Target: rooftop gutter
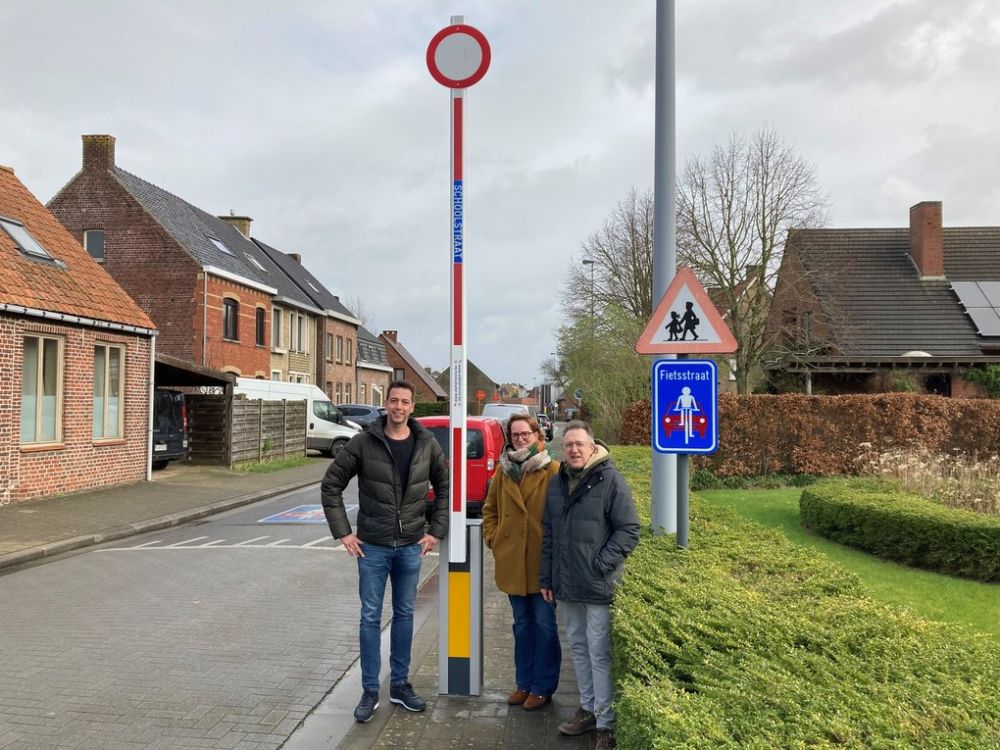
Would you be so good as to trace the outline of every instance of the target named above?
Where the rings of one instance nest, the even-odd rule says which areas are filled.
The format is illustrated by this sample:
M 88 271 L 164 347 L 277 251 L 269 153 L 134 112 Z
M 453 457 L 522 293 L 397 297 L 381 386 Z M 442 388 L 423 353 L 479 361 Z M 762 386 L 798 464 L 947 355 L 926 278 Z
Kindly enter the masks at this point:
M 111 330 L 151 337 L 157 336 L 157 330 L 127 324 L 101 320 L 53 311 L 44 310 L 5 303 L 0 303 L 0 311 L 66 323 L 80 325 L 92 328 Z

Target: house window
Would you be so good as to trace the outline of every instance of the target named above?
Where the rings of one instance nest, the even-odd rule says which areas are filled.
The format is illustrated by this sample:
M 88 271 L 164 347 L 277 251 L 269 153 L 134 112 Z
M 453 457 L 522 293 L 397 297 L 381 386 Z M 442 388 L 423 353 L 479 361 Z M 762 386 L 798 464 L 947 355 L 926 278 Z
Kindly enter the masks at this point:
M 734 358 L 728 358 L 727 360 L 729 371 L 729 381 L 736 381 L 737 364 L 737 360 Z
M 344 388 L 345 403 L 352 403 L 352 383 L 345 383 Z
M 212 237 L 207 238 L 211 241 L 216 248 L 225 254 L 235 257 L 232 251 L 222 241 Z
M 291 372 L 289 376 L 289 382 L 298 383 L 306 383 L 308 380 L 304 373 L 298 372 Z
M 282 370 L 271 370 L 271 381 L 275 381 L 278 382 L 282 381 Z
M 362 382 L 359 386 L 359 403 L 364 404 L 366 396 L 366 385 Z
M 227 298 L 223 300 L 223 338 L 228 340 L 235 341 L 239 341 L 238 329 L 239 303 L 235 300 Z
M 272 312 L 272 342 L 271 344 L 273 349 L 281 348 L 281 309 L 275 307 Z
M 265 346 L 266 311 L 262 308 L 257 307 L 256 310 L 256 346 Z
M 393 368 L 393 380 L 397 381 L 406 379 L 405 378 L 404 370 L 401 368 Z
M 306 317 L 297 313 L 291 313 L 292 335 L 291 350 L 301 353 L 307 353 L 308 349 L 307 344 L 308 339 L 307 334 L 308 330 Z
M 372 395 L 372 405 L 381 407 L 383 404 L 383 398 L 382 389 L 378 386 L 373 383 L 371 387 Z
M 122 346 L 96 345 L 94 349 L 93 431 L 93 437 L 97 439 L 123 437 L 123 410 L 122 406 L 123 376 L 123 363 L 124 359 Z
M 24 339 L 24 352 L 22 370 L 22 387 L 20 440 L 22 444 L 57 442 L 61 439 L 61 417 L 62 339 L 39 336 L 29 336 Z
M 328 397 L 332 400 L 334 397 L 333 383 L 331 381 L 327 381 L 326 386 L 326 393 Z
M 343 362 L 344 346 L 344 340 L 342 336 L 336 336 L 336 362 L 339 363 Z
M 333 334 L 327 333 L 325 337 L 325 358 L 328 362 L 332 360 L 333 348 Z
M 340 405 L 343 401 L 342 396 L 342 384 L 338 382 L 335 385 L 335 403 Z
M 346 341 L 346 364 L 351 365 L 353 358 L 353 340 L 348 338 Z
M 97 229 L 84 230 L 84 247 L 88 253 L 97 260 L 104 260 L 105 254 L 105 231 Z
M 51 256 L 35 239 L 28 231 L 23 224 L 15 220 L 7 218 L 0 218 L 0 226 L 11 238 L 17 246 L 20 252 L 30 256 L 51 260 Z

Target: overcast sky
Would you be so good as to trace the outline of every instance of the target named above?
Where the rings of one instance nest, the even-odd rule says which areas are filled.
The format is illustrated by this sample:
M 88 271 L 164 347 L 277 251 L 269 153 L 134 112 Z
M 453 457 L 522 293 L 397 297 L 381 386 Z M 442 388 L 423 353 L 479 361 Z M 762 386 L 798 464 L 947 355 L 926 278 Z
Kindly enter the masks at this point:
M 448 366 L 449 236 L 448 91 L 432 80 L 424 63 L 428 41 L 456 13 L 484 32 L 492 45 L 492 67 L 466 98 L 466 256 L 470 358 L 496 381 L 535 384 L 561 321 L 559 291 L 567 266 L 581 260 L 580 245 L 630 189 L 652 187 L 655 1 L 651 0 L 421 0 L 251 1 L 0 0 L 4 39 L 0 51 L 0 157 L 44 203 L 79 169 L 82 133 L 107 133 L 116 136 L 118 165 L 210 212 L 250 214 L 255 236 L 280 250 L 302 253 L 304 263 L 343 301 L 360 296 L 377 329 L 399 329 L 400 340 L 427 366 Z M 768 123 L 812 164 L 830 201 L 830 226 L 904 226 L 913 202 L 943 200 L 945 225 L 1000 225 L 1000 98 L 995 93 L 1000 60 L 1000 4 L 989 0 L 678 0 L 677 5 L 677 151 L 679 160 Z

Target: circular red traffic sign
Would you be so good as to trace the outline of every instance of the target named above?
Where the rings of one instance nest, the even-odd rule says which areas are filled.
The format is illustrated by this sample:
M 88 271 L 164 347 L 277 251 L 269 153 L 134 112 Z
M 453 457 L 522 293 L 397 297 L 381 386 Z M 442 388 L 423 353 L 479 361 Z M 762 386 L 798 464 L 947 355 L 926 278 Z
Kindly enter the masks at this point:
M 490 46 L 484 35 L 477 29 L 467 24 L 453 24 L 439 31 L 429 43 L 426 54 L 427 66 L 434 79 L 444 86 L 455 89 L 466 88 L 476 83 L 483 78 L 489 67 L 491 56 Z

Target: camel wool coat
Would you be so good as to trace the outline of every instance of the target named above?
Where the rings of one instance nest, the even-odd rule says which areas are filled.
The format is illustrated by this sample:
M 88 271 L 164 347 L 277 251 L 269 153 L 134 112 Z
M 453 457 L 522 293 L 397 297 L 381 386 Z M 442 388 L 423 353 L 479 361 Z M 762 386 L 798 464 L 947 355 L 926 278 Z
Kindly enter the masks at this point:
M 501 470 L 496 473 L 490 485 L 482 513 L 484 542 L 493 554 L 495 562 L 495 582 L 498 589 L 506 593 L 521 596 L 540 592 L 539 579 L 542 544 L 542 518 L 546 501 L 547 489 L 550 478 L 558 473 L 560 462 L 553 460 L 543 468 L 523 475 L 520 483 Z

